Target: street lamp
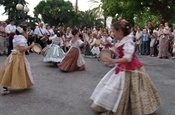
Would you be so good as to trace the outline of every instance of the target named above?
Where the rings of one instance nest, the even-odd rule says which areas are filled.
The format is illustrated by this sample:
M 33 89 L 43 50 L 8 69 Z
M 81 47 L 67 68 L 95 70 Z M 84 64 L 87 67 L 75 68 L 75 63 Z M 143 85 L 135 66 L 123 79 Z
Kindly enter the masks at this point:
M 78 0 L 76 0 L 75 5 L 75 10 L 77 13 L 78 9 Z
M 19 0 L 17 6 L 16 4 L 16 8 L 19 12 L 19 16 L 18 14 L 19 18 L 25 19 L 23 18 L 26 18 L 28 11 L 29 13 L 29 7 L 28 9 L 27 4 L 25 0 Z
M 29 11 L 29 9 L 26 5 L 24 8 L 24 12 L 28 13 Z
M 23 10 L 23 5 L 19 3 L 16 5 L 16 9 L 19 10 Z

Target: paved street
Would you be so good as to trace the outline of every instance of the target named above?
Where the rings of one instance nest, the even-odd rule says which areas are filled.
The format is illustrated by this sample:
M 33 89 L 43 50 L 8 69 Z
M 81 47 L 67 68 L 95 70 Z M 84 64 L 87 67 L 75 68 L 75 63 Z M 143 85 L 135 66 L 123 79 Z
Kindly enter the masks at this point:
M 100 80 L 111 68 L 106 67 L 99 61 L 95 59 L 91 58 L 85 58 L 86 62 L 86 71 L 67 73 L 63 73 L 59 71 L 57 67 L 55 67 L 50 63 L 42 63 L 43 56 L 35 54 L 31 54 L 27 56 L 32 68 L 33 78 L 34 76 L 35 85 L 32 89 L 23 91 L 14 92 L 11 94 L 4 96 L 0 96 L 0 115 L 97 115 L 90 109 L 91 102 L 89 99 L 90 96 L 97 84 Z M 146 56 L 138 56 L 144 62 L 146 70 L 150 75 L 160 94 L 162 99 L 162 105 L 158 111 L 153 115 L 175 115 L 175 61 L 168 59 L 163 59 L 161 60 L 157 58 Z M 2 64 L 6 57 L 1 55 L 0 60 L 0 64 Z

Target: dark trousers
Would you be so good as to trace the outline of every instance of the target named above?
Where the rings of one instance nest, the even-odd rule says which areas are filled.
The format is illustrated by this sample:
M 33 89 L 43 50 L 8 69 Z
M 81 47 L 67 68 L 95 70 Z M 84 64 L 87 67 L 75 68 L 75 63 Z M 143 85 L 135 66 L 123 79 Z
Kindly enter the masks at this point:
M 158 51 L 157 46 L 159 45 L 159 41 L 157 39 L 154 45 L 154 55 L 157 56 L 158 55 Z
M 32 38 L 28 38 L 28 45 L 31 45 L 34 41 L 34 37 L 30 37 Z
M 8 54 L 6 55 L 10 55 L 11 53 L 12 48 L 13 50 L 13 37 L 9 37 L 8 44 Z
M 142 43 L 141 54 L 144 55 L 149 55 L 149 50 L 150 46 L 149 45 L 149 41 L 143 41 Z
M 40 38 L 36 38 L 36 43 L 40 44 L 42 48 L 43 49 L 46 45 L 47 44 L 42 42 L 44 41 L 39 40 L 43 37 L 38 37 Z
M 33 37 L 29 37 L 27 41 L 28 46 L 32 44 L 35 40 L 35 38 Z M 31 52 L 31 49 L 30 50 Z

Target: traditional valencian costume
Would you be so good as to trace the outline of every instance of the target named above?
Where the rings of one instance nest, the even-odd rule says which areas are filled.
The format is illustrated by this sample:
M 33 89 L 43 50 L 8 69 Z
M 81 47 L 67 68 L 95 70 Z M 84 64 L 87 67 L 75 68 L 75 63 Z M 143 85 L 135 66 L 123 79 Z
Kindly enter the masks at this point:
M 82 55 L 79 47 L 84 43 L 80 38 L 78 39 L 74 42 L 73 43 L 71 39 L 70 42 L 71 46 L 70 48 L 60 64 L 58 64 L 59 69 L 62 71 L 68 72 L 80 70 L 84 70 L 85 68 L 85 61 Z
M 28 88 L 32 86 L 33 86 L 33 78 L 31 72 L 30 66 L 28 61 L 25 56 L 25 52 L 20 52 L 18 49 L 19 46 L 27 46 L 27 39 L 22 35 L 15 35 L 13 40 L 13 44 L 14 50 L 13 48 L 12 52 L 7 58 L 0 71 L 0 85 L 4 87 L 8 87 L 14 89 L 23 89 Z
M 141 115 L 150 114 L 157 110 L 160 104 L 160 98 L 149 76 L 146 72 L 143 65 L 136 57 L 135 53 L 135 49 L 133 41 L 129 36 L 126 36 L 119 42 L 115 45 L 116 47 L 116 51 L 118 55 L 118 58 L 126 58 L 130 60 L 130 62 L 126 63 L 120 63 L 117 65 L 104 76 L 95 89 L 91 97 L 89 98 L 93 101 L 92 108 L 95 110 L 99 112 L 104 112 L 102 115 Z M 106 113 L 103 111 L 108 111 Z
M 43 61 L 46 62 L 56 62 L 56 63 L 60 62 L 65 55 L 65 53 L 60 46 L 61 46 L 62 43 L 63 45 L 63 41 L 61 37 L 57 37 L 57 35 L 53 35 L 55 36 L 49 37 L 49 40 L 52 40 L 52 43 L 50 44 L 48 48 L 49 48 L 47 51 L 46 56 L 45 56 Z

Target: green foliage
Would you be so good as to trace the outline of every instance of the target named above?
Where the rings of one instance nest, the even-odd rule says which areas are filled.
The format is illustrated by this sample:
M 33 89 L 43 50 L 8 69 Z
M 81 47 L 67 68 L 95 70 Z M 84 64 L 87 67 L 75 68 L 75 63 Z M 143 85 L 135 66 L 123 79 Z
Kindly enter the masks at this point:
M 16 22 L 17 25 L 21 23 L 20 22 L 24 19 L 29 20 L 29 23 L 30 21 L 31 25 L 34 25 L 36 22 L 35 18 L 32 17 L 26 14 L 25 14 L 21 11 L 17 11 L 16 6 L 17 5 L 19 0 L 9 0 L 11 1 L 7 0 L 0 0 L 0 6 L 4 6 L 4 10 L 5 10 L 3 14 L 4 15 L 8 15 L 8 20 L 7 21 L 12 19 L 17 21 Z
M 56 25 L 60 23 L 64 23 L 64 25 L 69 26 L 77 26 L 81 27 L 85 26 L 88 27 L 92 27 L 97 25 L 101 25 L 102 21 L 101 19 L 97 19 L 97 15 L 96 12 L 92 11 L 87 11 L 83 12 L 81 11 L 75 12 L 73 9 L 73 5 L 69 1 L 59 0 L 48 0 L 44 1 L 41 1 L 35 8 L 34 13 L 37 18 L 40 14 L 42 16 L 42 20 L 46 23 L 48 23 L 52 25 Z M 39 18 L 38 19 L 39 21 Z
M 155 15 L 148 10 L 144 10 L 144 12 L 136 13 L 138 14 L 134 16 L 135 18 L 134 17 L 135 25 L 135 26 L 139 27 L 144 28 L 148 21 L 151 21 L 154 27 L 157 26 L 158 22 L 161 18 L 160 15 Z
M 120 18 L 125 18 L 134 24 L 135 21 L 138 25 L 138 22 L 136 21 L 141 21 L 144 25 L 145 23 L 145 21 L 151 20 L 156 21 L 160 18 L 161 18 L 165 21 L 170 21 L 174 20 L 174 14 L 175 8 L 174 3 L 175 5 L 175 0 L 138 0 L 101 0 L 102 4 L 103 3 L 102 7 L 104 10 L 104 15 L 107 16 L 111 16 L 115 17 L 116 14 L 118 14 L 117 18 L 122 17 Z M 137 20 L 133 20 L 136 18 L 137 18 Z
M 101 26 L 103 24 L 104 20 L 102 19 L 98 19 L 96 14 L 91 10 L 83 12 L 79 12 L 77 19 L 78 18 L 77 22 L 78 21 L 79 22 L 79 26 L 81 27 L 85 26 L 86 27 Z
M 34 9 L 34 13 L 37 18 L 40 14 L 41 16 L 43 21 L 48 23 L 52 25 L 57 25 L 59 23 L 69 23 L 69 22 L 72 18 L 73 17 L 75 16 L 75 12 L 73 10 L 72 2 L 71 4 L 69 1 L 59 0 L 48 0 L 44 1 L 44 0 L 40 2 Z
M 8 15 L 8 19 L 16 19 L 17 17 L 16 3 L 17 4 L 18 4 L 18 0 L 11 0 L 11 2 L 10 2 L 7 0 L 1 0 L 0 3 L 0 5 L 4 6 L 4 10 L 5 10 L 3 14 L 4 15 Z

